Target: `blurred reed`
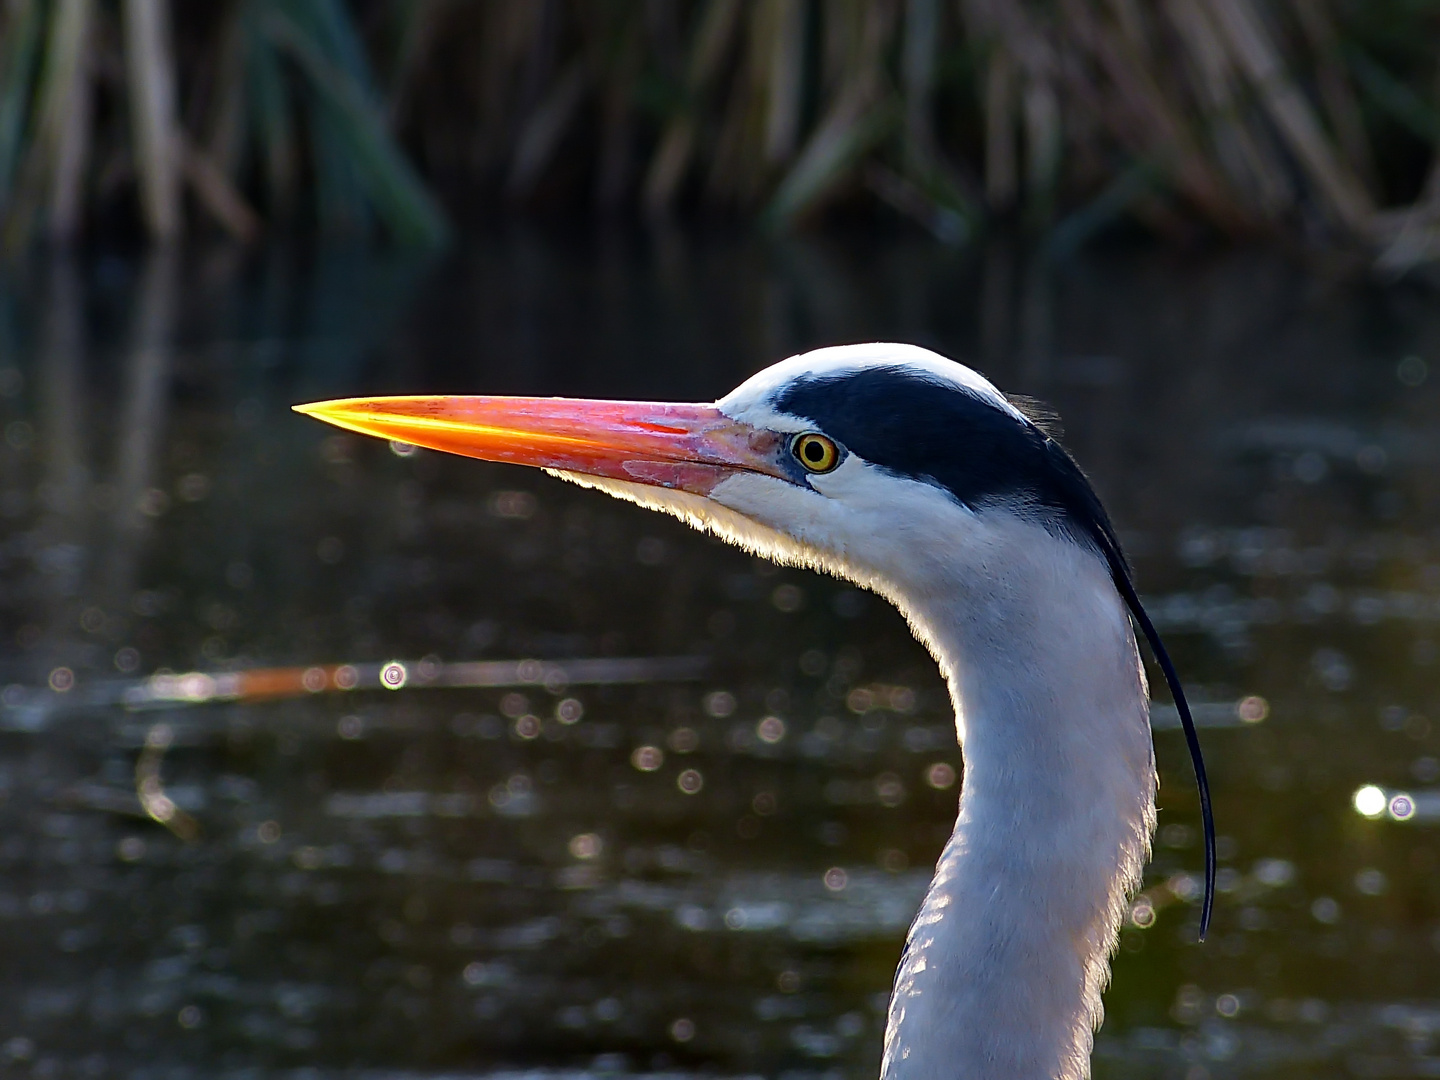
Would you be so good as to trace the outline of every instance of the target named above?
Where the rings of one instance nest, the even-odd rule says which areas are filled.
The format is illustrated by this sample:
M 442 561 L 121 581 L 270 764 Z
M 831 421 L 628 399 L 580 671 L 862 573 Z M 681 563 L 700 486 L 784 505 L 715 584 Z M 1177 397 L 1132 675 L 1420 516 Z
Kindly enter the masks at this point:
M 42 235 L 61 242 L 75 237 L 87 218 L 110 212 L 130 196 L 148 235 L 162 244 L 182 235 L 188 193 L 198 214 L 242 241 L 257 236 L 263 219 L 288 226 L 298 211 L 301 192 L 309 196 L 313 222 L 326 233 L 367 234 L 376 225 L 401 244 L 437 246 L 448 236 L 447 218 L 391 134 L 386 95 L 375 80 L 355 12 L 340 0 L 258 0 L 172 5 L 170 0 L 4 0 L 0 12 L 0 206 L 6 245 L 13 250 Z
M 753 217 L 783 230 L 829 206 L 880 203 L 952 244 L 1011 214 L 1061 252 L 1122 221 L 1171 238 L 1289 236 L 1369 249 L 1394 270 L 1440 255 L 1440 52 L 1440 6 L 1430 0 L 1384 5 L 1355 0 L 436 0 L 244 0 L 173 6 L 169 0 L 0 0 L 0 206 L 12 246 L 41 233 L 63 239 L 128 193 L 152 237 L 177 236 L 188 215 L 246 239 L 267 225 L 308 225 L 330 234 L 383 232 L 401 244 L 440 245 L 449 232 L 432 187 L 459 209 L 505 204 L 635 211 L 653 218 L 698 211 Z

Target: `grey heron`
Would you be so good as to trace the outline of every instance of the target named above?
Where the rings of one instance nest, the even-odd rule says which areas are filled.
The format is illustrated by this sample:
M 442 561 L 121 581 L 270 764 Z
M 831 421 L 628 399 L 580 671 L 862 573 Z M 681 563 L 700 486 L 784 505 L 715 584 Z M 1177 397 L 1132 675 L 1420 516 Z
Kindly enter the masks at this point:
M 525 464 L 684 520 L 768 559 L 836 574 L 892 601 L 942 669 L 953 701 L 964 769 L 957 821 L 907 938 L 889 1006 L 882 1065 L 883 1080 L 1075 1080 L 1086 1076 L 1111 954 L 1150 848 L 1157 786 L 1145 677 L 1133 625 L 1148 639 L 1178 707 L 1194 764 L 1206 839 L 1206 887 L 1200 937 L 1210 921 L 1215 863 L 1209 793 L 1195 730 L 1175 668 L 1138 598 L 1114 530 L 1095 492 L 1071 456 L 1019 407 L 973 370 L 917 346 L 884 343 L 821 348 L 766 368 L 712 405 L 462 396 L 348 399 L 295 407 L 345 429 L 471 457 Z

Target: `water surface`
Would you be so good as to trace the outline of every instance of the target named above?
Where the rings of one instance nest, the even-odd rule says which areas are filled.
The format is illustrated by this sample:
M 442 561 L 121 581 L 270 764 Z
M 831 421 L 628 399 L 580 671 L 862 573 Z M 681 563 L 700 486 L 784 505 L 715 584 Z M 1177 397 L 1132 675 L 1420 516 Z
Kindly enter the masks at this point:
M 771 247 L 717 236 L 598 234 L 575 239 L 516 230 L 436 265 L 345 251 L 32 264 L 0 282 L 0 948 L 0 1051 L 6 1075 L 63 1076 L 874 1076 L 890 979 L 908 921 L 953 819 L 960 762 L 942 683 L 896 613 L 842 583 L 761 563 L 664 519 L 525 470 L 391 450 L 288 412 L 293 402 L 376 392 L 503 392 L 710 400 L 765 363 L 821 343 L 890 338 L 921 343 L 976 365 L 1004 388 L 1048 400 L 1116 518 L 1146 598 L 1199 705 L 1221 833 L 1221 895 L 1210 943 L 1195 944 L 1200 854 L 1192 779 L 1172 709 L 1155 707 L 1162 807 L 1155 860 L 1123 940 L 1095 1058 L 1097 1077 L 1440 1076 L 1440 700 L 1435 691 L 1440 597 L 1439 315 L 1427 293 L 1324 278 L 1254 255 L 1181 265 L 1141 252 L 1042 267 L 1003 247 L 960 254 L 908 239 L 863 237 Z M 381 687 L 390 661 L 404 663 L 404 687 Z M 1368 784 L 1378 813 L 1361 816 L 1353 795 Z M 1413 798 L 1407 821 L 1385 809 L 1397 792 Z

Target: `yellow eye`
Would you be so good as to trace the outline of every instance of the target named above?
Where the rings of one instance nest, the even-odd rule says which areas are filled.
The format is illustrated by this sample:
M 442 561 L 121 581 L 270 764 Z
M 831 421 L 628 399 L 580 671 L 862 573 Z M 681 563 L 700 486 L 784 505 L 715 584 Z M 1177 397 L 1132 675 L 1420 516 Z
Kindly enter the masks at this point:
M 797 436 L 792 444 L 792 453 L 808 471 L 815 473 L 825 473 L 834 469 L 839 463 L 839 449 L 831 439 L 817 433 L 807 433 Z

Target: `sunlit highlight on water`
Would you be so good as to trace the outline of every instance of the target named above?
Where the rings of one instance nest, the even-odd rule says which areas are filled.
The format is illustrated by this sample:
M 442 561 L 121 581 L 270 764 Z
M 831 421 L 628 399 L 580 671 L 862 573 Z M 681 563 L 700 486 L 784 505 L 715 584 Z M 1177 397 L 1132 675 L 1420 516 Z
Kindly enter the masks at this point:
M 1352 799 L 1355 810 L 1361 815 L 1372 819 L 1382 816 L 1385 812 L 1388 801 L 1384 790 L 1375 785 L 1365 785 L 1356 790 Z

